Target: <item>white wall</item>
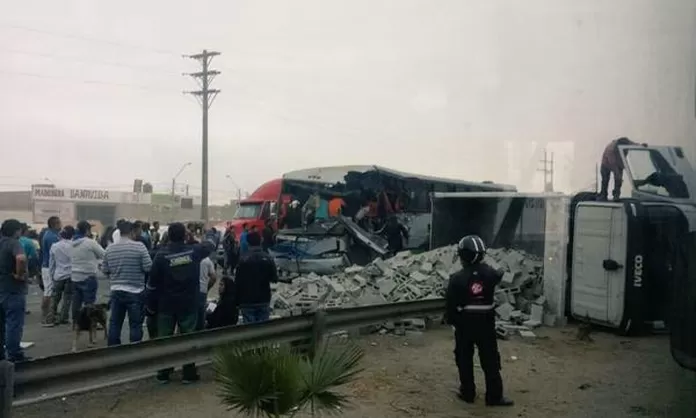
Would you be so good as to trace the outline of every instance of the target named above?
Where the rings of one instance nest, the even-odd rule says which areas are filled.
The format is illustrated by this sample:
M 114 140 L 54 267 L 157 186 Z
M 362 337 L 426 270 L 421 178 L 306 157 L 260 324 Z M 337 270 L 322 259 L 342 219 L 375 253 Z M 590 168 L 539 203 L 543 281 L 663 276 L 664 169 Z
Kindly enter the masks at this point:
M 1 222 L 7 219 L 16 219 L 22 222 L 29 224 L 33 224 L 33 215 L 31 211 L 20 211 L 4 210 L 0 210 L 0 222 Z

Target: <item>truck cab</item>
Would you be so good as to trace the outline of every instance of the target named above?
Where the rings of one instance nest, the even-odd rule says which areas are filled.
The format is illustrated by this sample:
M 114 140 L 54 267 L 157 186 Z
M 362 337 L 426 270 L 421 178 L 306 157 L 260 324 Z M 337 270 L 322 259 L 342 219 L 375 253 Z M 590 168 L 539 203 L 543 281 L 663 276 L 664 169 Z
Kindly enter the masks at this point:
M 271 218 L 280 195 L 282 179 L 275 179 L 265 183 L 260 186 L 249 196 L 239 202 L 237 210 L 232 220 L 227 222 L 227 226 L 233 228 L 238 240 L 245 224 L 250 230 L 254 225 L 259 232 L 264 228 L 266 221 Z
M 626 334 L 636 333 L 654 324 L 667 324 L 671 323 L 672 292 L 676 284 L 677 276 L 683 274 L 679 259 L 680 245 L 684 241 L 689 222 L 682 210 L 672 204 L 660 202 L 647 202 L 635 199 L 625 199 L 619 202 L 604 202 L 590 201 L 580 202 L 573 208 L 574 220 L 571 270 L 571 313 L 573 317 L 617 329 Z
M 683 367 L 696 371 L 696 175 L 680 147 L 621 146 L 619 152 L 626 168 L 623 198 L 618 201 L 597 201 L 594 193 L 577 194 L 571 201 L 570 236 L 568 250 L 569 314 L 578 319 L 617 329 L 624 334 L 637 333 L 654 324 L 663 323 L 670 329 L 672 356 Z

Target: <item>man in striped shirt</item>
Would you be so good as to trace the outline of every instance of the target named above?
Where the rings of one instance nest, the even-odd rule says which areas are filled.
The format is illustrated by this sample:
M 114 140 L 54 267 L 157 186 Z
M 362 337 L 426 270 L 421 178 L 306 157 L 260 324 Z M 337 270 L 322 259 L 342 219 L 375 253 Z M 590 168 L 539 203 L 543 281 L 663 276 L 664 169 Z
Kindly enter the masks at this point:
M 119 226 L 120 240 L 107 248 L 102 267 L 105 274 L 109 277 L 111 293 L 110 307 L 111 311 L 108 334 L 108 346 L 121 344 L 121 332 L 124 320 L 127 313 L 130 331 L 129 338 L 130 343 L 141 341 L 143 336 L 142 328 L 144 308 L 145 274 L 149 272 L 152 266 L 152 261 L 146 247 L 141 243 L 132 239 L 133 224 L 124 220 Z

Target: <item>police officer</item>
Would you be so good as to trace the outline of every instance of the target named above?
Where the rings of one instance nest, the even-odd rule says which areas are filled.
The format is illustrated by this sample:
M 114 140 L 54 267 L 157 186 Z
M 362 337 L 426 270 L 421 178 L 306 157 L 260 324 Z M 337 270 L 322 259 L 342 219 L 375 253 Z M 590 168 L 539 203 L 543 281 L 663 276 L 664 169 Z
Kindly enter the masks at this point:
M 446 295 L 446 316 L 448 323 L 455 328 L 455 359 L 459 374 L 460 382 L 459 397 L 467 403 L 473 403 L 476 396 L 476 389 L 474 381 L 473 359 L 474 345 L 478 348 L 480 363 L 485 375 L 486 389 L 486 404 L 490 406 L 510 406 L 514 403 L 503 396 L 503 386 L 500 371 L 501 365 L 495 330 L 494 289 L 502 277 L 502 273 L 481 262 L 486 252 L 486 248 L 481 238 L 474 235 L 464 236 L 459 242 L 457 250 L 462 266 L 461 270 L 451 275 Z
M 147 313 L 155 316 L 156 324 L 156 337 L 164 337 L 173 335 L 177 327 L 182 334 L 196 331 L 198 308 L 198 302 L 197 298 L 200 288 L 200 264 L 205 252 L 200 244 L 186 244 L 187 229 L 182 223 L 171 223 L 168 228 L 169 243 L 159 250 L 155 256 L 147 285 Z M 182 382 L 189 383 L 199 379 L 195 364 L 185 364 L 182 369 Z M 161 383 L 168 383 L 173 368 L 158 371 L 157 378 Z

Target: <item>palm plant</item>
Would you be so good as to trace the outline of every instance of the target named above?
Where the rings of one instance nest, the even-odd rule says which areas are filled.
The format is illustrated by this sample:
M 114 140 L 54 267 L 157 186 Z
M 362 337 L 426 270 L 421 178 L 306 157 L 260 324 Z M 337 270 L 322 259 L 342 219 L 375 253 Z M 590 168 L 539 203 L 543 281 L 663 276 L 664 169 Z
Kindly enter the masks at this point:
M 257 345 L 233 345 L 219 349 L 215 354 L 213 363 L 219 388 L 219 395 L 230 410 L 235 410 L 249 416 L 261 416 L 272 417 L 291 416 L 300 411 L 308 410 L 312 416 L 320 412 L 337 413 L 348 404 L 348 396 L 335 390 L 353 380 L 361 370 L 358 366 L 365 353 L 353 343 L 331 344 L 323 343 L 316 348 L 311 356 L 305 355 L 287 346 Z

